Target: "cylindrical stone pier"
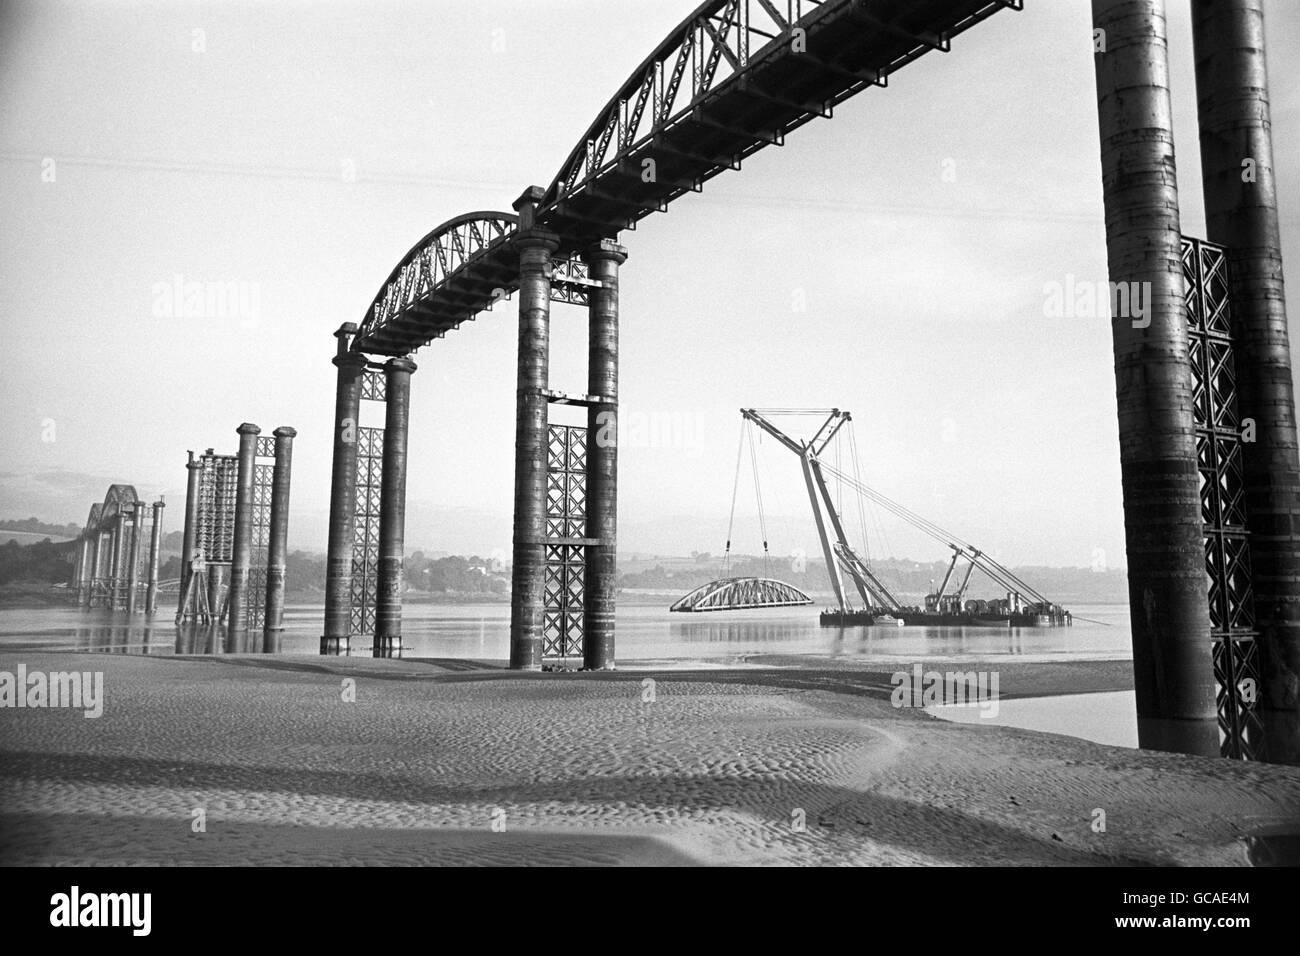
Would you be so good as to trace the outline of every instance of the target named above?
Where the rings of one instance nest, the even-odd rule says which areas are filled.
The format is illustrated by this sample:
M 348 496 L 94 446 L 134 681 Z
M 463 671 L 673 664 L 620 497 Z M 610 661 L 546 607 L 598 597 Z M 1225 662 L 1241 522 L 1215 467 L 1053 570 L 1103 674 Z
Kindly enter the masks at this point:
M 615 668 L 616 543 L 617 513 L 618 346 L 619 342 L 619 267 L 626 259 L 626 250 L 612 241 L 603 241 L 585 252 L 590 279 L 599 281 L 602 287 L 589 290 L 588 371 L 588 393 L 600 403 L 588 408 L 587 479 L 587 536 L 597 542 L 586 547 L 584 629 L 584 667 L 594 670 Z
M 1258 0 L 1192 0 L 1200 143 L 1208 239 L 1226 248 L 1231 276 L 1231 298 L 1239 415 L 1254 422 L 1254 442 L 1243 442 L 1242 453 L 1261 677 L 1256 707 L 1264 728 L 1264 759 L 1281 763 L 1300 763 L 1300 471 L 1273 156 L 1262 2 Z
M 519 314 L 512 585 L 510 667 L 514 669 L 540 670 L 542 662 L 542 636 L 544 611 L 545 533 L 548 433 L 548 405 L 543 390 L 548 388 L 550 287 L 553 272 L 552 255 L 558 245 L 558 236 L 534 228 L 533 215 L 543 190 L 533 186 L 514 205 L 521 218 L 515 243 L 519 256 Z
M 196 546 L 196 540 L 198 524 L 199 496 L 199 476 L 201 465 L 195 458 L 193 451 L 189 451 L 187 466 L 187 485 L 183 529 L 180 593 L 183 600 L 188 591 L 191 574 L 191 564 Z M 181 611 L 178 604 L 178 616 Z
M 376 595 L 375 633 L 372 655 L 376 657 L 396 657 L 401 655 L 401 620 L 404 571 L 404 521 L 405 517 L 410 381 L 417 365 L 408 358 L 392 358 L 385 364 L 386 388 L 385 424 L 381 486 Z
M 221 616 L 221 607 L 223 592 L 223 565 L 214 563 L 206 563 L 206 569 L 207 579 L 206 584 L 208 596 L 208 604 L 211 617 L 210 624 L 218 624 Z
M 129 614 L 133 614 L 136 610 L 138 603 L 139 574 L 141 547 L 141 534 L 144 515 L 144 503 L 138 500 L 133 506 L 131 514 L 126 576 L 127 595 L 126 600 L 126 608 Z
M 264 650 L 268 653 L 279 653 L 284 625 L 284 604 L 287 552 L 287 537 L 292 460 L 292 445 L 297 433 L 292 427 L 282 426 L 274 430 L 275 452 L 269 520 L 264 627 Z
M 79 598 L 84 569 L 84 550 L 81 539 L 77 538 L 74 542 L 73 566 L 69 585 L 73 593 Z
M 80 540 L 80 556 L 78 568 L 77 591 L 78 606 L 85 606 L 89 604 L 94 572 L 94 546 L 97 540 L 93 532 L 87 532 Z
M 235 517 L 233 533 L 231 574 L 228 592 L 228 629 L 232 631 L 247 629 L 247 608 L 249 577 L 251 568 L 253 529 L 253 490 L 256 449 L 260 427 L 250 423 L 242 423 L 237 429 L 239 440 Z
M 338 368 L 333 443 L 333 455 L 328 535 L 324 630 L 320 650 L 322 654 L 346 654 L 350 651 L 352 563 L 358 447 L 357 447 L 362 381 L 367 363 L 366 356 L 349 351 L 350 338 L 357 332 L 357 325 L 346 323 L 335 333 L 339 345 L 332 363 Z
M 105 535 L 102 530 L 96 530 L 93 534 L 91 565 L 91 575 L 86 602 L 87 606 L 93 606 L 95 594 L 95 582 L 100 576 L 104 567 L 104 539 Z
M 146 595 L 146 614 L 151 617 L 156 613 L 157 603 L 162 536 L 162 514 L 165 506 L 165 502 L 161 499 L 152 504 L 152 519 Z
M 1131 290 L 1128 298 L 1146 306 L 1112 318 L 1139 743 L 1144 748 L 1214 755 L 1219 751 L 1212 663 L 1204 545 L 1181 258 L 1181 238 L 1169 84 L 1164 0 L 1093 0 L 1094 28 L 1104 30 L 1105 50 L 1094 54 L 1110 281 Z
M 120 507 L 114 518 L 110 541 L 108 596 L 107 607 L 111 610 L 117 610 L 121 593 L 122 579 L 123 524 L 125 519 Z

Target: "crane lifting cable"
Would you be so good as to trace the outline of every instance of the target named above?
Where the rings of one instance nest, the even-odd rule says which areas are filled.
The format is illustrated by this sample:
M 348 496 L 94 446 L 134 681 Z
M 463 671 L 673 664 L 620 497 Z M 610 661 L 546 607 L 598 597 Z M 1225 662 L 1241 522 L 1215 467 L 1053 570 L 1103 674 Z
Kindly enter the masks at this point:
M 755 609 L 811 605 L 813 601 L 807 594 L 792 585 L 769 577 L 770 554 L 757 453 L 757 441 L 750 422 L 743 421 L 737 456 L 736 468 L 724 556 L 722 577 L 694 589 L 670 606 L 670 612 L 696 612 Z M 763 548 L 763 577 L 745 577 L 731 576 L 730 562 L 735 516 L 746 444 L 749 448 L 753 483 Z
M 764 576 L 769 575 L 769 552 L 765 513 L 763 502 L 757 454 L 757 443 L 751 434 L 749 445 L 757 510 L 763 546 L 764 558 Z

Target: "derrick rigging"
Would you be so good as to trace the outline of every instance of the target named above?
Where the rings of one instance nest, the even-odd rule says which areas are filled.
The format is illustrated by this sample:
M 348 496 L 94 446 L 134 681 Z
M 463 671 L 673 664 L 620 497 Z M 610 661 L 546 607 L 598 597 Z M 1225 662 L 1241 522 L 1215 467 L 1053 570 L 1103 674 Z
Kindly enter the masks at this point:
M 744 420 L 756 425 L 799 458 L 827 570 L 839 608 L 822 612 L 823 625 L 874 624 L 879 617 L 907 624 L 949 624 L 1043 626 L 1066 625 L 1071 622 L 1071 614 L 1022 579 L 1019 575 L 970 543 L 869 487 L 861 479 L 851 425 L 847 430 L 854 474 L 823 461 L 824 453 L 844 427 L 852 422 L 850 413 L 837 409 L 749 409 L 740 409 Z M 926 596 L 924 608 L 903 606 L 872 568 L 868 560 L 850 545 L 841 516 L 826 480 L 827 473 L 838 481 L 837 492 L 848 486 L 862 500 L 870 501 L 951 549 L 953 554 L 938 590 Z M 792 414 L 827 416 L 810 440 L 799 440 L 785 433 L 769 419 Z M 976 569 L 1006 591 L 1006 600 L 963 601 Z M 847 573 L 862 600 L 861 609 L 851 607 L 842 577 Z M 959 586 L 952 594 L 946 593 L 960 560 L 968 562 Z M 865 521 L 862 517 L 863 539 L 865 543 Z
M 758 442 L 749 423 L 745 422 L 742 426 L 736 461 L 736 468 L 721 578 L 696 588 L 671 605 L 670 612 L 698 612 L 812 605 L 813 601 L 807 594 L 786 582 L 770 578 L 770 552 L 758 459 Z M 731 576 L 730 555 L 733 537 L 736 507 L 740 489 L 741 475 L 747 445 L 749 456 L 761 537 L 763 544 L 763 577 L 743 577 Z

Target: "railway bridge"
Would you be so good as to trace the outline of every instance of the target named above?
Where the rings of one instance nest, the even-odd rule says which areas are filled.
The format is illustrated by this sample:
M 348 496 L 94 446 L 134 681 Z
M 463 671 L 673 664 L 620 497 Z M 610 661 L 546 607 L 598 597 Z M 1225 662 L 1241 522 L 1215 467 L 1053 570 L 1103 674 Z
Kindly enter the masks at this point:
M 159 563 L 164 502 L 160 499 L 151 504 L 140 498 L 134 486 L 115 482 L 108 488 L 103 501 L 92 504 L 87 521 L 75 544 L 71 584 L 78 606 L 123 610 L 133 614 L 138 610 L 152 616 L 157 606 Z
M 326 607 L 321 653 L 349 653 L 356 637 L 370 636 L 375 656 L 400 655 L 404 513 L 412 353 L 455 330 L 507 295 L 517 294 L 519 322 L 510 666 L 528 670 L 567 660 L 595 669 L 614 667 L 619 289 L 623 233 L 706 182 L 872 87 L 882 96 L 891 76 L 921 56 L 949 54 L 972 27 L 1015 33 L 1011 15 L 1022 0 L 706 0 L 653 49 L 593 120 L 547 186 L 526 188 L 509 211 L 478 211 L 452 217 L 418 241 L 391 271 L 361 319 L 339 328 Z M 1180 223 L 1171 115 L 1164 0 L 1093 0 L 1095 71 L 1110 278 L 1115 287 L 1150 289 L 1149 312 L 1140 322 L 1112 319 L 1138 712 L 1142 746 L 1300 762 L 1300 488 L 1264 57 L 1262 0 L 1192 0 L 1199 126 L 1208 237 L 1184 237 Z M 549 319 L 552 302 L 586 306 L 589 318 L 587 391 L 575 395 L 550 388 Z M 586 408 L 586 428 L 550 424 L 553 404 Z M 384 428 L 359 427 L 361 401 L 384 403 Z

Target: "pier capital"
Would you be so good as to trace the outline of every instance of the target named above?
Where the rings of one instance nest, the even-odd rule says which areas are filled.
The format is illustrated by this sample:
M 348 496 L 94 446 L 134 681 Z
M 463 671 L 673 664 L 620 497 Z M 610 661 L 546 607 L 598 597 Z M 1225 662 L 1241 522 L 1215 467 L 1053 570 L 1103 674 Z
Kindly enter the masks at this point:
M 385 364 L 385 372 L 404 372 L 408 374 L 413 373 L 419 369 L 417 365 L 411 358 L 404 356 L 399 357 L 391 357 Z
M 603 239 L 585 248 L 582 254 L 582 259 L 589 264 L 599 261 L 612 261 L 618 265 L 622 265 L 627 260 L 628 254 L 627 249 L 613 240 Z
M 521 232 L 532 229 L 535 223 L 535 214 L 537 206 L 545 196 L 545 189 L 535 185 L 527 188 L 511 206 L 519 216 L 518 228 Z

